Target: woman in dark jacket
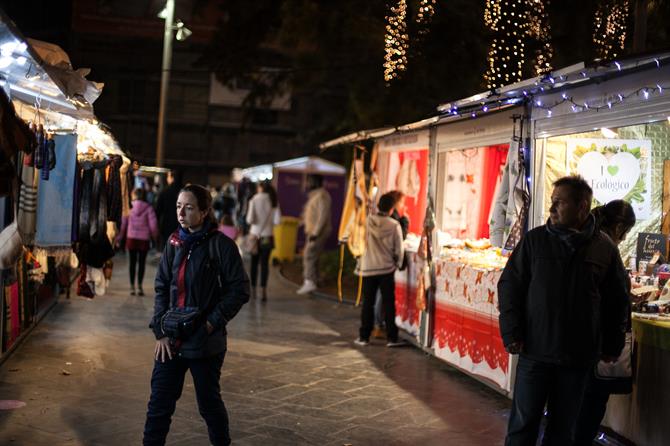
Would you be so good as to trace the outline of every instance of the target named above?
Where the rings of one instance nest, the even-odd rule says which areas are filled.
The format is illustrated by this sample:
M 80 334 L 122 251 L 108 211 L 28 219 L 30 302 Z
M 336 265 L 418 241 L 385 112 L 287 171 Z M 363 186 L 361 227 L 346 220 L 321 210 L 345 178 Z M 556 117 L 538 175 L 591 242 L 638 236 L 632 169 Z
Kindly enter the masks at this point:
M 597 378 L 593 373 L 587 381 L 582 404 L 576 425 L 574 446 L 590 446 L 597 435 L 601 422 L 605 414 L 609 396 L 614 393 L 628 393 L 632 390 L 632 379 L 623 387 L 631 387 L 625 390 L 621 389 L 621 382 L 605 381 Z M 596 227 L 610 238 L 613 243 L 618 246 L 624 239 L 637 220 L 634 211 L 630 204 L 622 200 L 615 200 L 592 210 L 596 223 Z M 625 316 L 628 320 L 628 328 L 630 332 L 630 308 Z
M 219 380 L 226 349 L 226 325 L 249 299 L 249 284 L 238 249 L 234 242 L 217 231 L 211 208 L 211 195 L 203 186 L 187 185 L 178 195 L 176 207 L 180 228 L 171 235 L 162 256 L 155 282 L 155 307 L 151 326 L 157 339 L 154 353 L 155 359 L 151 383 L 151 392 L 144 433 L 144 445 L 164 445 L 177 401 L 181 394 L 186 371 L 190 369 L 193 379 L 200 413 L 207 423 L 210 442 L 214 445 L 230 445 L 230 440 L 227 412 L 220 394 Z M 170 323 L 171 315 L 188 312 L 197 314 L 187 334 Z

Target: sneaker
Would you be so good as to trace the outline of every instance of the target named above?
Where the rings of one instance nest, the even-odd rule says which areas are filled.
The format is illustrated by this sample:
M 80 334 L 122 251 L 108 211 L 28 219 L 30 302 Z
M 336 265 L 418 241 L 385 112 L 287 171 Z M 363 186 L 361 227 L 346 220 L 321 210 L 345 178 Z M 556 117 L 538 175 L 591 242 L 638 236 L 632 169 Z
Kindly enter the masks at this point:
M 137 295 L 140 296 L 144 296 L 144 292 L 143 289 L 140 288 L 137 292 Z
M 395 341 L 391 341 L 387 342 L 386 346 L 389 348 L 402 347 L 407 345 L 407 343 L 405 341 L 401 340 L 397 340 Z
M 305 280 L 305 281 L 301 288 L 299 288 L 296 292 L 296 293 L 301 295 L 308 294 L 316 290 L 317 288 L 316 284 L 310 280 Z
M 358 338 L 353 341 L 355 345 L 361 346 L 365 346 L 369 345 L 369 342 L 370 341 L 359 338 Z

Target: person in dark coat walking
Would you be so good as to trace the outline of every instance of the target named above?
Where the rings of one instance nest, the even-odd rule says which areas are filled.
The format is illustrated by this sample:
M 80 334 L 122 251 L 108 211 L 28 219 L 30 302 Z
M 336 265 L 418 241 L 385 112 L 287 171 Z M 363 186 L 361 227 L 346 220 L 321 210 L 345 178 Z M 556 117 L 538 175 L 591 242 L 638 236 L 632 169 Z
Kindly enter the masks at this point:
M 512 354 L 519 354 L 513 400 L 505 446 L 535 446 L 544 410 L 547 405 L 547 424 L 543 441 L 544 446 L 568 446 L 573 444 L 574 429 L 588 375 L 597 360 L 614 361 L 623 349 L 625 334 L 625 312 L 628 307 L 627 277 L 617 249 L 609 238 L 596 229 L 594 217 L 590 213 L 592 189 L 580 176 L 563 177 L 555 182 L 551 200 L 550 217 L 546 224 L 529 231 L 514 250 L 498 282 L 500 332 L 507 351 Z
M 178 224 L 175 204 L 181 189 L 181 182 L 182 180 L 180 171 L 169 171 L 166 178 L 167 186 L 158 196 L 156 203 L 156 213 L 158 220 L 159 230 L 161 238 L 159 249 L 163 249 L 171 234 L 178 228 Z
M 236 244 L 216 229 L 211 206 L 211 196 L 205 187 L 187 184 L 178 195 L 176 206 L 180 229 L 172 234 L 165 248 L 156 277 L 154 314 L 151 325 L 156 338 L 154 367 L 151 380 L 151 392 L 144 432 L 143 445 L 164 445 L 169 430 L 171 419 L 182 390 L 186 371 L 190 370 L 193 379 L 199 410 L 207 425 L 211 445 L 230 445 L 229 424 L 226 408 L 221 398 L 219 380 L 227 347 L 226 326 L 249 299 L 249 282 Z M 166 322 L 169 309 L 176 313 L 178 309 L 194 312 L 198 315 L 188 336 L 179 330 L 175 333 Z

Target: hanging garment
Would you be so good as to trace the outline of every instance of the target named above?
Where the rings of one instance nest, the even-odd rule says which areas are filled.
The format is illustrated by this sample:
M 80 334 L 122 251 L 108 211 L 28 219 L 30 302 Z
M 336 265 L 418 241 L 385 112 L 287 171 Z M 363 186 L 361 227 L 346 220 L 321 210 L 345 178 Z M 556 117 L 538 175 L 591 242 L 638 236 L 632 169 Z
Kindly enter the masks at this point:
M 47 138 L 44 143 L 44 155 L 43 162 L 41 170 L 41 176 L 42 180 L 47 181 L 49 180 L 50 171 L 54 169 L 56 165 L 55 140 L 52 138 Z
M 71 241 L 73 243 L 79 240 L 79 222 L 81 207 L 80 208 L 81 196 L 82 168 L 78 161 L 75 161 L 75 173 L 72 191 L 73 195 L 72 218 Z
M 107 192 L 105 176 L 105 167 L 100 168 L 96 168 L 94 173 L 93 190 L 93 195 L 92 206 L 94 206 L 97 213 L 97 218 L 91 220 L 90 234 L 91 240 L 99 242 L 102 238 L 106 238 L 107 226 Z
M 446 166 L 444 192 L 444 196 L 442 200 L 442 228 L 452 236 L 463 239 L 468 238 L 477 238 L 480 213 L 482 174 L 485 150 L 478 148 L 473 149 L 449 151 L 446 156 Z
M 80 199 L 79 232 L 79 242 L 85 242 L 90 241 L 99 242 L 101 238 L 106 237 L 107 225 L 107 194 L 105 176 L 106 161 L 94 163 L 84 162 L 82 181 L 80 187 L 81 192 Z
M 123 160 L 121 156 L 117 155 L 111 155 L 108 168 L 107 185 L 107 220 L 115 223 L 120 228 L 122 217 L 122 197 L 121 176 L 120 169 L 123 164 Z
M 416 200 L 420 192 L 421 184 L 421 180 L 416 160 L 412 158 L 410 159 L 405 159 L 401 166 L 396 178 L 396 189 L 403 193 L 405 196 Z
M 122 206 L 121 215 L 123 217 L 128 217 L 130 212 L 130 191 L 132 184 L 129 175 L 131 173 L 129 168 L 131 164 L 129 159 L 123 159 L 123 163 L 119 169 L 120 180 L 121 198 L 121 202 Z
M 79 186 L 79 191 L 80 193 L 78 201 L 79 210 L 78 227 L 78 234 L 77 241 L 84 243 L 90 241 L 90 227 L 92 191 L 93 187 L 94 169 L 91 163 L 85 163 L 82 167 L 82 174 Z
M 34 167 L 30 164 L 26 165 L 25 158 L 32 158 L 28 155 L 24 155 L 24 162 L 22 163 L 21 180 L 21 185 L 19 195 L 19 205 L 17 217 L 18 228 L 24 244 L 30 246 L 34 245 L 36 229 L 36 214 L 38 190 L 38 179 Z
M 492 246 L 501 247 L 509 245 L 508 240 L 512 231 L 512 227 L 516 225 L 515 235 L 511 242 L 514 246 L 522 234 L 529 208 L 530 198 L 525 185 L 525 170 L 519 155 L 519 142 L 512 141 L 509 148 L 507 160 L 503 173 L 502 180 L 495 199 L 492 214 L 490 229 Z
M 44 161 L 46 157 L 45 150 L 46 152 L 46 144 L 45 146 L 46 139 L 41 124 L 36 131 L 36 139 L 37 143 L 34 155 L 34 167 L 41 170 L 44 165 Z

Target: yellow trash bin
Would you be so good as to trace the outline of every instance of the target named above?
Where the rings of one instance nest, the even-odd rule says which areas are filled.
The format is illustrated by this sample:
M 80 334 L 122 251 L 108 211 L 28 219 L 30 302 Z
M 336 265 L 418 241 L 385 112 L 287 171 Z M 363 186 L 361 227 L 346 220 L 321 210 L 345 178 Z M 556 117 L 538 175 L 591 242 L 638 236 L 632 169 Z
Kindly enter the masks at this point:
M 298 218 L 287 216 L 283 216 L 281 219 L 280 224 L 275 226 L 273 232 L 274 235 L 275 247 L 271 254 L 271 258 L 281 261 L 293 261 L 295 257 L 298 229 L 300 220 Z

